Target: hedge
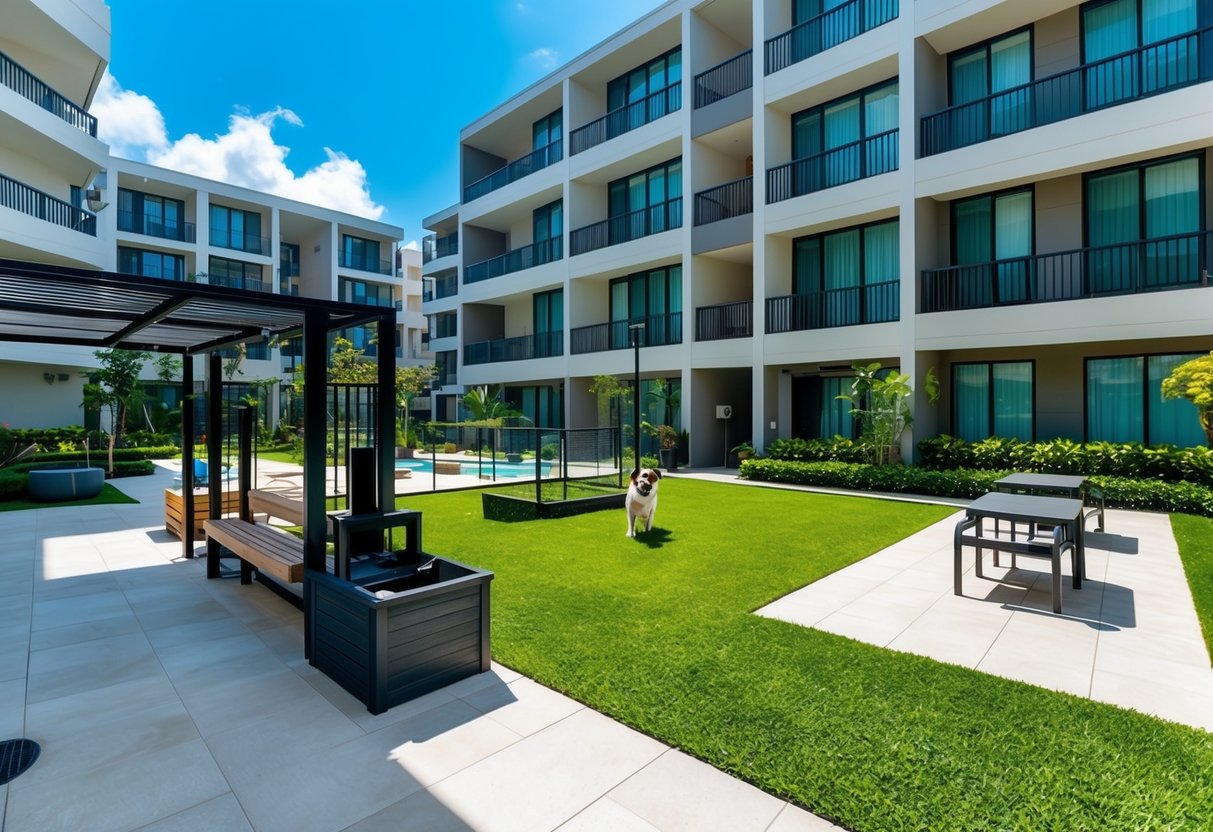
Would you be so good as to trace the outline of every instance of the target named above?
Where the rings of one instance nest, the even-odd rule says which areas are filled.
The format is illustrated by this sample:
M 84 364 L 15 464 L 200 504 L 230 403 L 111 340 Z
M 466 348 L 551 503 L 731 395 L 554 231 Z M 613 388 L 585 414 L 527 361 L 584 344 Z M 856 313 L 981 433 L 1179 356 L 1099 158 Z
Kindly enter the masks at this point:
M 57 467 L 60 463 L 54 462 L 36 461 L 21 463 L 0 470 L 0 501 L 8 500 L 25 499 L 29 470 Z M 131 460 L 121 462 L 115 461 L 113 479 L 136 476 L 151 475 L 155 467 L 151 460 Z M 105 461 L 100 461 L 94 466 L 106 468 Z
M 140 460 L 171 459 L 180 456 L 180 449 L 174 446 L 157 446 L 155 447 L 115 448 L 113 453 L 115 462 Z M 108 452 L 105 448 L 92 450 L 87 456 L 83 451 L 59 452 L 39 452 L 32 459 L 37 462 L 83 462 L 87 459 L 92 465 L 107 466 Z
M 878 466 L 836 462 L 799 462 L 763 458 L 742 461 L 739 475 L 753 480 L 857 490 L 972 499 L 992 490 L 994 481 L 1012 472 L 1008 470 L 985 470 L 953 469 L 944 471 L 893 465 Z M 1160 480 L 1102 476 L 1092 476 L 1090 482 L 1102 488 L 1106 506 L 1167 512 L 1179 512 L 1213 517 L 1213 488 L 1189 482 L 1167 482 Z

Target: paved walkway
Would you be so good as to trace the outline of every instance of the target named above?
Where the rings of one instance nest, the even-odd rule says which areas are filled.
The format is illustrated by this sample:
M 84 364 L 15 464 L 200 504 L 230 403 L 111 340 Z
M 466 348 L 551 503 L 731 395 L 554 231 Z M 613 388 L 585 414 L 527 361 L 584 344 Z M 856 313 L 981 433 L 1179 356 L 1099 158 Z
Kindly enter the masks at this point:
M 205 580 L 204 559 L 181 560 L 179 542 L 163 531 L 163 491 L 173 475 L 164 469 L 155 476 L 116 483 L 142 504 L 0 513 L 0 738 L 27 736 L 42 744 L 42 756 L 33 768 L 0 790 L 0 826 L 6 832 L 160 830 L 334 832 L 341 830 L 475 830 L 651 832 L 657 830 L 804 832 L 835 827 L 501 666 L 375 717 L 303 659 L 301 613 L 261 586 Z

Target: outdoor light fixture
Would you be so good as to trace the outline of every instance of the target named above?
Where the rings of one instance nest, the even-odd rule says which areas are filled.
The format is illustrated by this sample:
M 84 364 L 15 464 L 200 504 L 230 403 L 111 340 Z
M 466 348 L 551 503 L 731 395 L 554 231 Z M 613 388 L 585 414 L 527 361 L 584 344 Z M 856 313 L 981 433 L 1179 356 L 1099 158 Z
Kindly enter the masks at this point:
M 55 381 L 55 374 L 50 372 L 44 372 L 43 375 L 44 380 L 48 385 L 52 385 Z

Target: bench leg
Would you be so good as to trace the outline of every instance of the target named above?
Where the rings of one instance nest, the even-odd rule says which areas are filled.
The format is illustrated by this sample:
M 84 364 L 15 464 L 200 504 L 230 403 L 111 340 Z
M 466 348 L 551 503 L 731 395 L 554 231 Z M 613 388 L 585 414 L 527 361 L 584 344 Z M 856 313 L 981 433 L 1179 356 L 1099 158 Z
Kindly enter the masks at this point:
M 1052 604 L 1054 613 L 1060 614 L 1062 610 L 1061 603 L 1061 557 L 1059 549 L 1055 546 L 1052 552 L 1051 564 L 1052 568 Z
M 243 559 L 240 559 L 240 583 L 243 585 L 251 584 L 253 572 L 253 565 L 249 562 Z
M 954 545 L 954 595 L 958 596 L 962 595 L 962 546 L 958 543 Z

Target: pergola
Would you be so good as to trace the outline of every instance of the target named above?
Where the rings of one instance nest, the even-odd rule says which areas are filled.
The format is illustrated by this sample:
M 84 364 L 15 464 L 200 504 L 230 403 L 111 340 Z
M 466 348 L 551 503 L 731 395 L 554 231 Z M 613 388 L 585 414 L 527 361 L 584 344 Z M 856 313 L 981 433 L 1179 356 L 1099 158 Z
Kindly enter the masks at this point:
M 219 350 L 272 337 L 281 339 L 302 336 L 304 371 L 303 415 L 305 573 L 325 570 L 326 516 L 325 496 L 327 336 L 334 329 L 371 325 L 377 327 L 378 375 L 376 454 L 381 511 L 391 510 L 394 492 L 395 382 L 395 309 L 377 307 L 10 260 L 0 259 L 0 341 L 73 345 L 98 349 L 116 348 L 193 356 L 207 354 L 207 458 L 217 461 L 222 455 L 222 362 Z M 183 361 L 182 479 L 185 511 L 182 540 L 184 557 L 194 557 L 193 488 L 194 413 L 192 360 Z M 221 515 L 222 466 L 213 464 L 208 467 L 211 516 Z

